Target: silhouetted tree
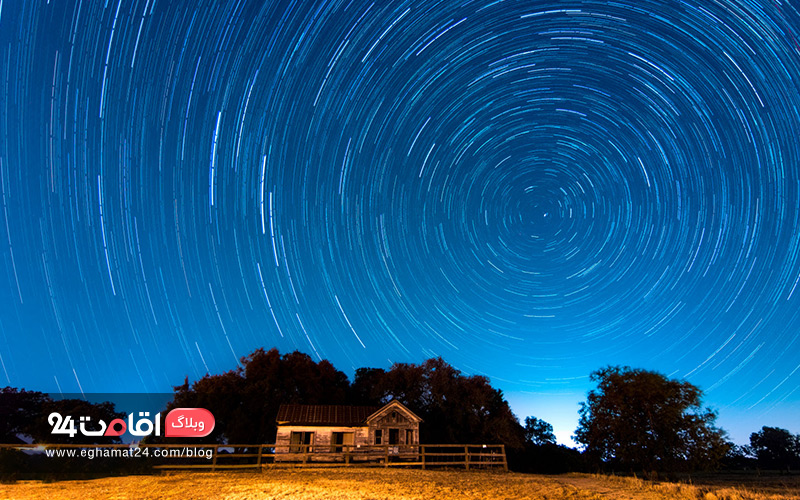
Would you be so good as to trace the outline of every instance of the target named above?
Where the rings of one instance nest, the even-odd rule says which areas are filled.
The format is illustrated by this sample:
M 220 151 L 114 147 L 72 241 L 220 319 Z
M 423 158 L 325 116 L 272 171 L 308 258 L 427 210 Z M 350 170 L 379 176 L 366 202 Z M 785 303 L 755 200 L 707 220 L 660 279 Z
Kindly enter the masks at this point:
M 297 351 L 282 355 L 275 348 L 268 351 L 259 348 L 251 354 L 241 359 L 241 367 L 218 375 L 207 375 L 190 386 L 187 379 L 183 384 L 174 388 L 176 394 L 166 410 L 179 407 L 200 407 L 208 409 L 214 415 L 216 423 L 214 432 L 206 438 L 205 442 L 254 443 L 269 443 L 275 440 L 277 411 L 280 404 L 345 404 L 350 384 L 345 374 L 337 370 L 326 359 L 316 363 L 307 355 Z
M 513 470 L 521 472 L 551 473 L 581 472 L 586 470 L 585 460 L 578 450 L 557 444 L 552 425 L 545 421 L 532 416 L 525 418 L 524 434 L 525 442 L 523 450 L 512 450 L 508 453 L 509 465 Z
M 355 377 L 350 390 L 350 400 L 362 405 L 375 406 L 386 404 L 390 397 L 384 387 L 384 378 L 386 375 L 386 371 L 379 368 L 358 368 L 355 372 Z
M 35 418 L 41 415 L 43 404 L 50 399 L 46 394 L 34 391 L 28 391 L 11 387 L 0 388 L 0 442 L 16 444 L 22 441 L 21 436 L 31 438 L 31 424 Z
M 786 429 L 764 426 L 761 430 L 750 435 L 750 445 L 759 467 L 769 469 L 788 469 L 800 467 L 800 435 L 793 435 Z
M 553 444 L 557 442 L 554 434 L 552 425 L 545 421 L 532 416 L 530 416 L 525 418 L 525 427 L 524 429 L 526 442 L 536 445 Z
M 728 442 L 728 450 L 721 463 L 723 469 L 736 470 L 755 468 L 757 463 L 751 448 L 749 445 L 737 445 L 732 442 Z
M 627 367 L 610 366 L 591 373 L 591 380 L 598 383 L 597 389 L 591 390 L 585 403 L 581 403 L 580 420 L 574 439 L 585 446 L 584 454 L 598 466 L 608 465 L 630 469 L 671 471 L 715 468 L 729 448 L 724 432 L 715 426 L 716 413 L 707 408 L 701 408 L 702 390 L 687 382 L 669 379 L 660 373 Z
M 523 430 L 510 408 L 501 391 L 493 388 L 485 376 L 466 376 L 440 358 L 432 358 L 420 364 L 397 363 L 388 371 L 371 368 L 357 369 L 353 387 L 353 396 L 362 398 L 359 402 L 363 404 L 381 404 L 396 398 L 425 420 L 420 429 L 422 441 L 432 443 L 466 443 L 471 442 L 502 443 L 511 448 L 521 448 L 524 442 Z
M 234 429 L 238 426 L 251 426 L 249 419 L 237 422 L 242 412 L 244 389 L 244 382 L 238 370 L 234 370 L 217 375 L 207 375 L 190 385 L 187 377 L 182 385 L 174 387 L 174 396 L 172 401 L 168 403 L 164 415 L 174 408 L 205 408 L 213 414 L 215 421 L 215 427 L 211 434 L 204 438 L 191 438 L 195 442 L 225 442 L 229 428 Z M 147 442 L 164 441 L 153 436 L 148 436 Z M 258 433 L 260 429 L 253 430 Z

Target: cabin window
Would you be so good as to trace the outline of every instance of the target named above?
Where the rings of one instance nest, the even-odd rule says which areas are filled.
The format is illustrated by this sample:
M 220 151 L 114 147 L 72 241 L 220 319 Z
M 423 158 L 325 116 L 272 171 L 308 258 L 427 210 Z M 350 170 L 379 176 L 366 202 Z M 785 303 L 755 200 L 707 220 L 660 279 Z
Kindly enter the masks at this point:
M 290 453 L 298 453 L 311 452 L 311 446 L 313 443 L 314 432 L 300 432 L 292 431 L 290 438 Z
M 395 428 L 391 428 L 390 430 L 389 428 L 389 443 L 387 443 L 391 445 L 395 445 L 399 444 L 399 429 Z
M 331 451 L 335 453 L 339 453 L 351 451 L 354 443 L 354 432 L 333 432 L 331 440 Z
M 406 432 L 406 441 L 405 439 L 406 444 L 412 444 L 414 443 L 413 434 L 413 430 L 411 429 L 407 429 Z
M 377 429 L 375 430 L 374 439 L 374 444 L 379 445 L 383 444 L 382 439 L 382 431 L 381 429 Z

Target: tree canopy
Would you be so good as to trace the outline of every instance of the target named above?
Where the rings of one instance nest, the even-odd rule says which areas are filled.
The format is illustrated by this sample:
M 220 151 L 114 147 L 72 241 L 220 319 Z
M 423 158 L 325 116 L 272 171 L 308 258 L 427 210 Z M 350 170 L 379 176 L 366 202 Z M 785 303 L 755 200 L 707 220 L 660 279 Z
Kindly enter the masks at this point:
M 0 443 L 16 443 L 20 441 L 19 436 L 30 436 L 32 419 L 41 414 L 43 404 L 50 399 L 46 394 L 35 391 L 28 391 L 11 387 L 0 388 Z
M 175 389 L 175 395 L 168 407 L 203 407 L 215 414 L 216 430 L 208 437 L 209 441 L 236 443 L 270 443 L 275 439 L 277 410 L 281 404 L 343 404 L 380 406 L 396 398 L 426 421 L 420 431 L 422 441 L 441 443 L 465 443 L 470 442 L 503 443 L 510 447 L 520 447 L 524 440 L 523 430 L 500 391 L 491 387 L 487 378 L 480 376 L 465 376 L 440 358 L 430 359 L 420 364 L 395 364 L 388 371 L 376 368 L 361 368 L 356 371 L 354 383 L 350 384 L 345 374 L 337 370 L 326 360 L 316 363 L 308 355 L 298 352 L 281 355 L 275 348 L 267 351 L 259 349 L 241 360 L 240 368 L 217 375 L 207 375 L 190 385 L 187 380 Z
M 214 432 L 208 437 L 208 441 L 236 443 L 269 443 L 275 440 L 277 411 L 280 404 L 344 404 L 349 390 L 349 381 L 344 373 L 335 369 L 331 363 L 326 360 L 315 362 L 306 354 L 297 351 L 282 355 L 275 348 L 268 351 L 260 348 L 248 356 L 241 358 L 241 367 L 218 375 L 207 375 L 190 385 L 186 379 L 183 384 L 174 388 L 174 397 L 167 410 L 180 407 L 200 407 L 208 409 L 214 415 L 216 423 Z
M 627 367 L 610 366 L 591 373 L 590 379 L 598 384 L 597 389 L 590 390 L 586 402 L 581 403 L 579 426 L 575 435 L 575 440 L 585 446 L 585 455 L 597 465 L 649 471 L 713 468 L 726 453 L 728 447 L 724 431 L 715 427 L 716 413 L 710 409 L 701 407 L 702 391 L 688 382 L 670 379 L 660 373 Z
M 545 421 L 532 416 L 530 416 L 525 418 L 525 426 L 524 430 L 526 442 L 535 445 L 556 444 L 556 438 L 554 434 L 552 425 Z
M 764 426 L 761 430 L 750 435 L 750 447 L 757 460 L 759 467 L 769 469 L 783 469 L 800 468 L 800 435 L 793 435 L 786 429 Z
M 421 438 L 424 442 L 447 443 L 502 443 L 511 448 L 521 448 L 524 442 L 523 430 L 500 390 L 493 388 L 486 377 L 478 375 L 466 376 L 440 358 L 431 358 L 420 364 L 396 363 L 388 371 L 372 368 L 357 369 L 352 387 L 353 400 L 359 404 L 381 405 L 395 398 L 420 416 L 426 422 L 420 427 Z

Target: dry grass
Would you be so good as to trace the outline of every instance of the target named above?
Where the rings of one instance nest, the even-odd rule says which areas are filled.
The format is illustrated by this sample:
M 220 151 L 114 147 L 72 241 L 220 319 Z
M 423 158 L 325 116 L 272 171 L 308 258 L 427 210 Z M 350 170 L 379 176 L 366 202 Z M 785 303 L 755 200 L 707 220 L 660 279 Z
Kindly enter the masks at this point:
M 238 500 L 285 499 L 301 500 L 316 499 L 356 500 L 389 499 L 427 500 L 436 499 L 572 499 L 579 500 L 600 498 L 593 494 L 581 494 L 574 486 L 562 484 L 547 477 L 495 472 L 437 471 L 364 469 L 271 469 L 261 473 L 178 473 L 162 476 L 135 476 L 54 483 L 21 482 L 15 485 L 0 485 L 0 498 L 27 499 L 64 499 L 87 500 L 114 499 L 215 499 Z
M 560 481 L 575 486 L 581 491 L 598 493 L 607 498 L 647 500 L 673 499 L 680 500 L 800 500 L 800 488 L 796 481 L 786 481 L 775 478 L 762 481 L 752 477 L 744 481 L 730 481 L 720 475 L 717 480 L 691 484 L 684 482 L 652 482 L 630 477 L 622 477 L 595 475 L 575 475 L 571 475 L 556 477 Z
M 241 472 L 215 473 L 177 473 L 161 476 L 138 476 L 52 483 L 28 482 L 0 486 L 0 499 L 95 500 L 116 499 L 212 499 L 245 500 L 288 499 L 298 500 L 321 499 L 354 500 L 402 499 L 415 500 L 448 499 L 524 499 L 537 500 L 564 499 L 585 500 L 618 499 L 655 500 L 668 499 L 691 500 L 800 500 L 800 490 L 790 485 L 783 490 L 769 492 L 722 485 L 693 485 L 670 483 L 651 483 L 637 479 L 576 474 L 563 476 L 545 476 L 491 472 L 395 470 L 375 469 L 307 469 L 269 469 L 262 473 Z
M 754 471 L 734 471 L 736 472 L 697 474 L 683 478 L 683 482 L 689 482 L 695 485 L 728 488 L 732 487 L 769 494 L 784 495 L 792 493 L 797 496 L 800 491 L 800 474 L 794 473 L 790 475 L 774 471 L 758 473 Z

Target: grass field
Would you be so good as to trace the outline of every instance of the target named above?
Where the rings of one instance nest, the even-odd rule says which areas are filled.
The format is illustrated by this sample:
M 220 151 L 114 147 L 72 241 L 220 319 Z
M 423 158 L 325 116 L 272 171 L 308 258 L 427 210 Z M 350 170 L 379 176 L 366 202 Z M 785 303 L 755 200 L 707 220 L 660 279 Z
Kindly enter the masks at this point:
M 133 476 L 47 483 L 27 481 L 0 485 L 0 499 L 92 500 L 155 499 L 165 500 L 203 499 L 250 500 L 283 499 L 311 500 L 315 499 L 358 500 L 399 499 L 420 500 L 445 499 L 529 499 L 538 500 L 563 499 L 588 500 L 613 499 L 658 500 L 664 499 L 731 500 L 800 500 L 800 480 L 797 476 L 775 477 L 763 481 L 752 477 L 709 480 L 701 484 L 653 483 L 633 478 L 611 477 L 580 474 L 549 476 L 495 472 L 437 471 L 366 469 L 317 469 L 306 468 L 266 470 L 262 473 L 174 473 L 161 476 Z

